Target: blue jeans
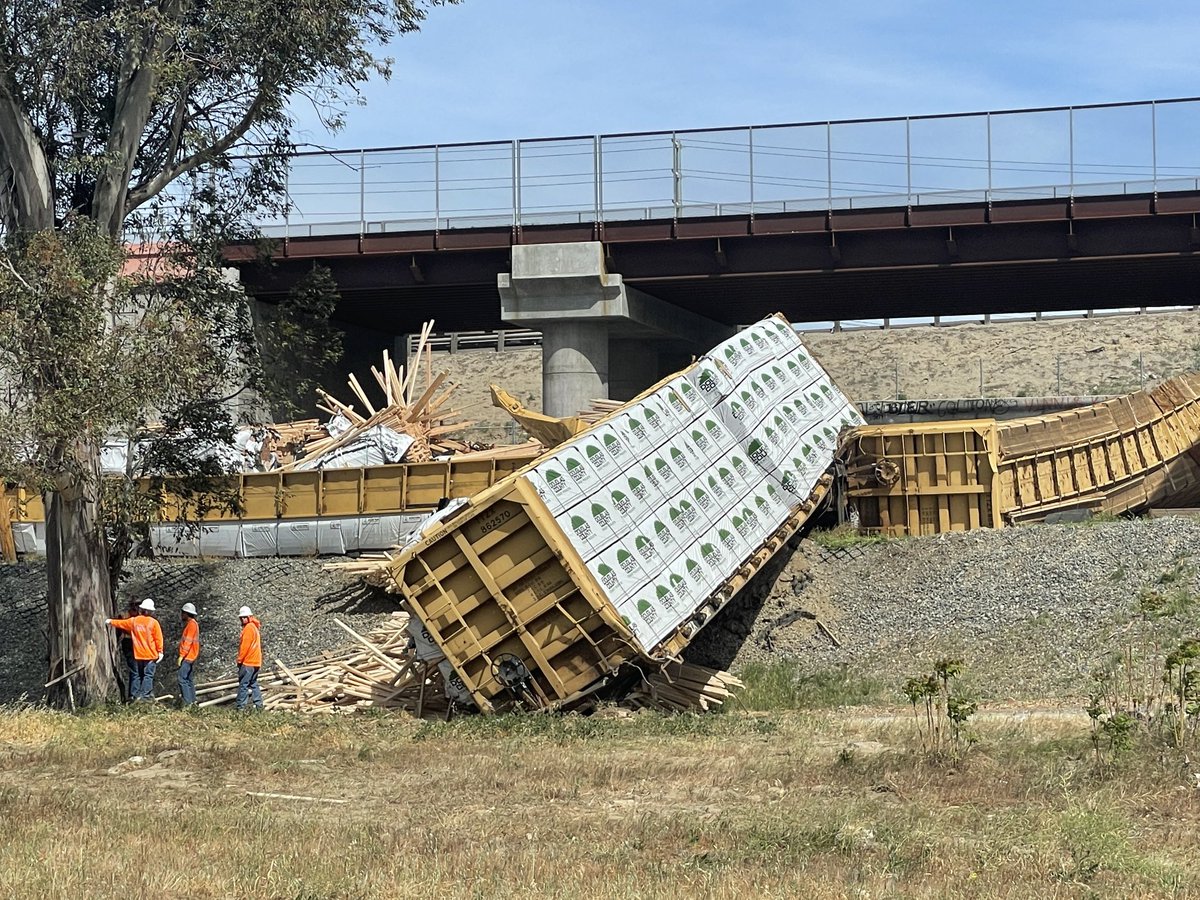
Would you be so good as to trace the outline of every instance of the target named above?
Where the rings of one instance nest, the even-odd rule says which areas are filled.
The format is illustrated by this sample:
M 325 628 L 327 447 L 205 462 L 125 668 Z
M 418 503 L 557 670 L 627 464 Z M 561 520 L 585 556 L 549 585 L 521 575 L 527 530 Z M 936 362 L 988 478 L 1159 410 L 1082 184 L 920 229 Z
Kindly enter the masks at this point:
M 180 665 L 178 672 L 178 680 L 181 697 L 181 704 L 186 707 L 197 703 L 193 677 L 194 661 L 183 660 Z
M 131 681 L 130 692 L 133 700 L 150 700 L 153 695 L 153 682 L 157 664 L 156 660 L 135 660 L 131 672 Z
M 258 682 L 258 667 L 239 665 L 239 683 L 236 704 L 236 709 L 241 710 L 246 708 L 248 695 L 252 698 L 254 705 L 257 709 L 263 709 L 263 701 Z

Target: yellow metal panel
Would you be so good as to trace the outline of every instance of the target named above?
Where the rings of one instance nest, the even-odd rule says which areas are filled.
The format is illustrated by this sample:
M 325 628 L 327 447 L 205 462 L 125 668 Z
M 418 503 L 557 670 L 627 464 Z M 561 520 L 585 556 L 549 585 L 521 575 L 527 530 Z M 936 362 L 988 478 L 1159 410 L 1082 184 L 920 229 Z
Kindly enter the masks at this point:
M 242 490 L 244 510 L 244 517 L 248 519 L 273 519 L 279 515 L 280 481 L 278 474 L 265 473 L 263 474 L 247 474 L 242 476 L 243 485 Z
M 450 496 L 450 472 L 449 465 L 445 463 L 432 462 L 410 464 L 407 468 L 408 472 L 404 500 L 406 507 L 430 508 L 435 507 L 442 498 Z
M 291 519 L 303 518 L 308 519 L 319 517 L 322 511 L 321 504 L 322 475 L 320 471 L 299 471 L 280 474 L 281 517 Z
M 336 469 L 321 471 L 321 509 L 322 515 L 334 517 L 359 515 L 362 505 L 361 501 L 363 469 L 336 470 Z
M 363 470 L 362 508 L 364 513 L 382 513 L 397 512 L 406 508 L 405 499 L 405 484 L 406 472 L 412 467 L 404 465 L 391 465 L 367 468 Z M 447 465 L 434 463 L 429 465 Z

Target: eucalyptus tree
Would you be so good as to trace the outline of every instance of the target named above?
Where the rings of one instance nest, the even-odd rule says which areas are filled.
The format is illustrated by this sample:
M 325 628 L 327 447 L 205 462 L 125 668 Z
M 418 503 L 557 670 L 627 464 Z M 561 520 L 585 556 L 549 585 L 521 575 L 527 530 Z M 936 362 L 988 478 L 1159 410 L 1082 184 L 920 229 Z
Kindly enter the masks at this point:
M 52 703 L 86 705 L 106 700 L 115 681 L 104 621 L 113 604 L 98 464 L 106 436 L 144 431 L 151 413 L 178 442 L 160 441 L 165 457 L 199 439 L 196 422 L 222 427 L 213 412 L 243 375 L 232 365 L 252 338 L 243 297 L 221 272 L 220 247 L 230 236 L 245 236 L 250 216 L 286 202 L 281 190 L 297 104 L 311 105 L 334 131 L 350 108 L 361 102 L 360 86 L 373 75 L 390 75 L 390 61 L 379 53 L 394 37 L 417 29 L 436 0 L 0 0 L 0 441 L 0 475 L 42 489 L 47 511 L 49 646 Z M 126 259 L 125 245 L 155 239 L 157 267 Z

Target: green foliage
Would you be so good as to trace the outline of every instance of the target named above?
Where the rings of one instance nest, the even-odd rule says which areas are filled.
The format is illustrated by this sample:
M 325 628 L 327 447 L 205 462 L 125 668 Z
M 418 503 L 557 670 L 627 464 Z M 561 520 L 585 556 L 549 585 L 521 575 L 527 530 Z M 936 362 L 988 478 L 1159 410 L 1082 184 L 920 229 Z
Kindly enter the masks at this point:
M 1143 739 L 1166 753 L 1179 754 L 1179 764 L 1187 769 L 1187 757 L 1194 752 L 1200 717 L 1200 641 L 1190 636 L 1196 621 L 1197 596 L 1189 590 L 1194 574 L 1185 554 L 1179 554 L 1173 565 L 1152 579 L 1153 585 L 1140 590 L 1125 621 L 1120 625 L 1121 643 L 1104 665 L 1093 672 L 1094 688 L 1086 709 L 1091 723 L 1091 738 L 1098 771 L 1110 772 L 1119 758 Z
M 331 321 L 340 297 L 336 282 L 328 268 L 315 265 L 311 271 L 293 287 L 285 299 L 277 305 L 261 305 L 257 331 L 262 363 L 261 390 L 279 421 L 311 412 L 315 390 L 326 378 L 341 359 L 343 352 L 343 334 Z
M 911 706 L 923 749 L 934 756 L 961 759 L 976 739 L 969 728 L 969 720 L 977 711 L 977 703 L 958 692 L 956 681 L 963 672 L 963 660 L 944 658 L 935 662 L 930 672 L 909 678 L 900 686 L 900 691 Z
M 893 539 L 886 535 L 862 533 L 851 525 L 847 524 L 828 530 L 815 530 L 810 537 L 819 546 L 827 550 L 834 550 L 852 547 L 868 546 L 885 542 Z
M 824 708 L 872 704 L 884 699 L 886 690 L 882 682 L 850 671 L 846 666 L 828 670 L 810 671 L 793 662 L 749 663 L 736 672 L 746 687 L 737 694 L 738 704 L 747 709 L 765 711 Z

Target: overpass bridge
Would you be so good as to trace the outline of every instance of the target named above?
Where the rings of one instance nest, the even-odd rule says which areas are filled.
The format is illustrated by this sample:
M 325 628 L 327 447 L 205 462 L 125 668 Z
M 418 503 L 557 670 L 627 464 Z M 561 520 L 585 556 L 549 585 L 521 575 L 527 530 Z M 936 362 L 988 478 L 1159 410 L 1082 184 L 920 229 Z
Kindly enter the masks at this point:
M 612 395 L 627 393 L 726 329 L 780 309 L 795 322 L 1196 305 L 1200 296 L 1200 155 L 1200 98 L 924 116 L 303 153 L 296 155 L 287 180 L 292 204 L 285 219 L 262 226 L 279 244 L 271 271 L 243 264 L 243 278 L 267 302 L 283 294 L 315 261 L 331 267 L 342 291 L 341 320 L 389 337 L 412 333 L 430 316 L 447 332 L 525 325 L 547 333 L 547 409 L 565 413 L 579 392 L 609 390 L 609 369 L 625 380 Z M 575 385 L 560 396 L 552 389 L 554 355 L 563 354 Z M 651 365 L 648 346 L 663 357 Z

